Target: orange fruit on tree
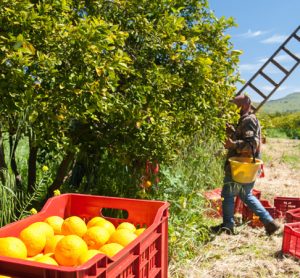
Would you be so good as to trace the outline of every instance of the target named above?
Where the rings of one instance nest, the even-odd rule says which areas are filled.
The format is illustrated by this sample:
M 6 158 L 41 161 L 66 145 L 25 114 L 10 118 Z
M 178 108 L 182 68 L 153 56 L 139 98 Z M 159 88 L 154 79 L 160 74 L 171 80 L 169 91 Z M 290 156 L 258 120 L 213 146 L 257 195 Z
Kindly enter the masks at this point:
M 51 265 L 58 265 L 58 264 L 55 259 L 49 256 L 45 256 L 47 255 L 39 257 L 38 258 L 34 260 L 37 262 L 38 262 Z
M 82 238 L 77 235 L 66 235 L 57 243 L 54 254 L 55 259 L 58 263 L 59 265 L 66 266 L 73 266 L 77 265 L 78 259 L 82 254 L 87 252 L 88 250 L 87 244 L 85 242 Z
M 61 227 L 64 221 L 64 219 L 62 217 L 58 216 L 50 216 L 48 217 L 43 221 L 50 225 L 53 229 L 54 230 L 54 234 L 56 234 L 60 235 L 61 233 Z
M 63 223 L 61 227 L 61 231 L 63 235 L 77 235 L 80 237 L 81 237 L 86 233 L 87 229 L 86 222 L 85 224 L 84 220 L 77 216 L 71 216 L 67 218 L 66 218 Z
M 118 229 L 110 236 L 109 243 L 116 243 L 120 244 L 125 247 L 126 246 L 135 239 L 137 238 L 137 235 L 130 231 L 131 230 L 125 229 Z
M 106 221 L 108 221 L 102 217 L 98 216 L 97 216 L 95 217 L 94 217 L 88 221 L 87 226 L 87 228 L 89 228 L 93 226 L 97 225 L 97 223 L 101 223 L 102 221 L 102 223 Z
M 98 250 L 91 249 L 89 250 L 85 253 L 81 254 L 78 259 L 78 263 L 76 264 L 81 265 L 83 264 L 98 254 L 100 254 L 102 253 Z
M 138 236 L 143 233 L 146 229 L 147 228 L 138 228 L 140 229 L 136 229 L 136 231 L 134 233 Z
M 123 222 L 117 226 L 117 230 L 122 229 L 127 229 L 133 232 L 135 232 L 136 228 L 132 223 L 128 222 Z
M 103 245 L 99 250 L 100 252 L 105 254 L 106 255 L 110 257 L 113 257 L 115 255 L 124 248 L 121 244 L 115 243 L 110 243 Z
M 47 241 L 46 234 L 42 231 L 40 230 L 35 227 L 33 227 L 29 226 L 21 231 L 19 236 L 26 246 L 28 255 L 30 257 L 34 256 L 42 252 L 46 244 L 46 239 Z
M 107 229 L 104 228 L 99 226 L 94 226 L 89 228 L 88 228 L 87 232 L 84 234 L 83 238 L 84 240 L 87 244 L 89 249 L 98 249 L 108 241 L 110 237 L 110 235 Z
M 0 238 L 0 256 L 5 256 L 15 258 L 25 259 L 27 256 L 27 250 L 26 246 L 22 241 L 22 240 L 16 237 L 2 237 L 4 238 Z
M 47 240 L 44 250 L 44 254 L 53 253 L 54 253 L 55 249 L 55 248 L 57 244 L 64 236 L 62 235 L 54 235 L 53 237 L 48 240 Z

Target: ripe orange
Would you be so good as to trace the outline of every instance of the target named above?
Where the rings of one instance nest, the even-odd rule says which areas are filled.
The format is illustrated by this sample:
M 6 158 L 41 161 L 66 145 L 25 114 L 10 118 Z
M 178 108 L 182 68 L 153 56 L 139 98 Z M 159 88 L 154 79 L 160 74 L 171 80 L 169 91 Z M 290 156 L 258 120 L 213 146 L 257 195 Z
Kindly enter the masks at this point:
M 61 227 L 61 231 L 63 235 L 77 235 L 80 237 L 81 237 L 86 233 L 87 229 L 87 227 L 84 221 L 84 220 L 77 216 L 72 216 L 65 219 Z
M 87 244 L 85 242 L 82 238 L 77 235 L 67 235 L 58 242 L 56 246 L 54 254 L 55 258 L 59 265 L 66 266 L 73 266 L 77 265 L 78 258 L 83 254 L 87 252 L 88 250 Z
M 56 234 L 60 235 L 61 233 L 61 227 L 64 221 L 64 219 L 62 217 L 58 216 L 49 216 L 51 217 L 47 217 L 44 222 L 45 222 L 50 225 L 53 229 L 54 230 L 54 234 Z
M 107 220 L 102 217 L 98 216 L 94 217 L 88 221 L 87 226 L 87 228 L 89 228 L 93 226 L 96 226 L 97 223 L 99 223 L 107 221 Z
M 137 236 L 138 236 L 143 233 L 146 229 L 147 228 L 140 228 L 138 229 L 134 232 Z
M 135 232 L 136 228 L 132 223 L 126 222 L 124 222 L 122 223 L 117 226 L 117 230 L 122 229 L 126 229 L 132 231 L 130 232 Z
M 40 253 L 36 255 L 31 257 L 27 257 L 26 260 L 33 261 L 34 261 L 38 258 L 44 256 L 44 254 L 42 253 Z
M 27 256 L 27 250 L 25 245 L 19 238 L 15 237 L 3 237 L 5 238 L 0 238 L 0 256 L 5 256 L 15 258 L 25 259 Z
M 53 253 L 54 253 L 55 249 L 55 248 L 57 244 L 64 236 L 62 235 L 54 235 L 51 239 L 47 240 L 44 250 L 44 254 Z
M 37 262 L 53 265 L 58 265 L 58 264 L 55 259 L 49 256 L 45 256 L 47 255 L 43 256 L 42 256 L 36 259 L 35 261 Z
M 54 231 L 52 227 L 47 223 L 43 222 L 35 222 L 28 226 L 29 229 L 29 227 L 31 228 L 39 230 L 45 234 L 47 238 L 49 238 L 53 236 L 54 235 Z
M 89 250 L 85 253 L 81 254 L 78 259 L 78 265 L 82 265 L 83 264 L 98 254 L 102 253 L 98 250 L 94 250 L 92 249 L 90 250 Z
M 31 257 L 36 255 L 42 252 L 46 244 L 46 234 L 42 231 L 34 227 L 29 226 L 21 231 L 20 236 L 19 236 L 26 246 L 28 254 Z
M 98 226 L 104 228 L 108 231 L 110 235 L 116 230 L 114 225 L 109 221 L 104 219 L 104 222 L 103 220 L 97 221 L 95 222 L 93 226 Z
M 105 254 L 106 255 L 110 257 L 113 257 L 115 255 L 124 248 L 123 246 L 117 243 L 110 243 L 103 245 L 99 250 L 100 252 Z
M 129 230 L 125 229 L 118 229 L 110 236 L 109 243 L 116 243 L 120 244 L 125 247 L 126 246 L 136 238 L 138 236 Z
M 108 241 L 110 237 L 110 235 L 107 229 L 104 228 L 99 226 L 93 226 L 95 227 L 90 227 L 84 235 L 83 238 L 84 240 L 87 244 L 89 249 L 98 249 Z

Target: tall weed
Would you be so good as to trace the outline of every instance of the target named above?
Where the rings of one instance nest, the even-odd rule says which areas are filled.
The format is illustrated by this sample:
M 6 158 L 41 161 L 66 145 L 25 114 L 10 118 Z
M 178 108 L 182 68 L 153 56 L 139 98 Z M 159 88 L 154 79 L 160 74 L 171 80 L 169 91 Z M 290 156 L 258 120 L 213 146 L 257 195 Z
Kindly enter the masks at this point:
M 172 165 L 165 166 L 161 165 L 161 180 L 153 196 L 154 198 L 170 202 L 169 235 L 169 253 L 172 264 L 182 264 L 183 261 L 195 257 L 198 253 L 203 243 L 209 240 L 210 236 L 207 228 L 205 200 L 202 193 L 207 189 L 218 187 L 222 184 L 223 172 L 223 161 L 222 157 L 221 146 L 212 140 L 203 142 L 197 136 L 190 146 L 184 148 L 176 160 Z

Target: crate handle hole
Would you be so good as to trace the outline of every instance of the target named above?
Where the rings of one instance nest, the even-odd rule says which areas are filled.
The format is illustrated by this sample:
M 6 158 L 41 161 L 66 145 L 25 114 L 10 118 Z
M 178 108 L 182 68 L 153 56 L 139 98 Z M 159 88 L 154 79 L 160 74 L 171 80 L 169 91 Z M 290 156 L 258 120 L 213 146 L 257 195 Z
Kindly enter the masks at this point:
M 127 210 L 120 209 L 108 208 L 101 208 L 100 212 L 100 216 L 101 215 L 105 217 L 115 218 L 128 219 L 128 217 L 129 215 Z

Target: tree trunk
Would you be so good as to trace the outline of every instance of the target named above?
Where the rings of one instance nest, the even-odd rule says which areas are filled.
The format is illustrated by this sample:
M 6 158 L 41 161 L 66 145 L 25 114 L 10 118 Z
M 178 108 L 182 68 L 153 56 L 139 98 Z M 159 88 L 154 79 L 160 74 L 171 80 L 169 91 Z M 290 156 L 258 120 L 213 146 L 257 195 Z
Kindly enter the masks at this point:
M 76 153 L 68 152 L 65 157 L 62 161 L 58 169 L 55 180 L 53 182 L 48 189 L 47 194 L 48 199 L 49 197 L 53 196 L 53 191 L 59 189 L 62 184 L 67 176 L 68 170 L 74 159 Z
M 15 157 L 16 147 L 17 149 L 18 142 L 17 137 L 14 141 L 13 139 L 13 135 L 10 131 L 9 137 L 10 155 L 10 160 L 11 168 L 15 176 L 15 179 L 17 188 L 20 188 L 22 183 L 22 181 L 20 173 L 18 171 L 17 165 Z
M 35 144 L 34 135 L 29 137 L 29 148 L 28 167 L 28 192 L 33 193 L 36 181 L 36 164 L 38 148 L 37 147 Z
M 5 155 L 3 143 L 3 140 L 2 131 L 0 127 L 0 178 L 2 183 L 5 184 L 5 176 L 2 170 L 3 169 L 7 169 L 7 165 L 5 161 Z

